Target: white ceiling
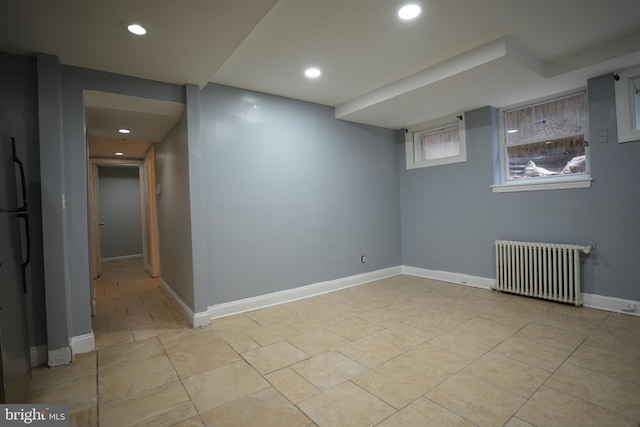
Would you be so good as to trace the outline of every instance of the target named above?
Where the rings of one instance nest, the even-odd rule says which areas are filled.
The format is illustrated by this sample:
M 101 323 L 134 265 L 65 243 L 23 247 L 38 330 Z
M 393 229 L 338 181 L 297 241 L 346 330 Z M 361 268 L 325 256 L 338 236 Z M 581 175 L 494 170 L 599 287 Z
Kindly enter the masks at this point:
M 102 158 L 115 157 L 115 152 L 122 152 L 125 159 L 142 159 L 153 143 L 162 141 L 180 118 L 184 109 L 183 104 L 95 91 L 84 91 L 85 119 L 89 143 L 89 156 Z M 118 130 L 123 129 L 131 130 L 129 134 L 121 134 Z
M 3 0 L 0 22 L 0 50 L 26 54 L 42 52 L 58 55 L 62 63 L 180 84 L 214 82 L 334 106 L 337 118 L 392 128 L 417 126 L 421 123 L 488 105 L 501 107 L 586 85 L 588 78 L 640 64 L 640 0 L 417 0 L 424 12 L 413 22 L 400 21 L 395 13 L 404 0 L 150 0 L 95 2 L 83 0 Z M 120 27 L 121 22 L 137 20 L 151 27 L 151 35 L 134 39 Z M 321 68 L 323 73 L 316 81 L 305 78 L 302 71 L 311 64 Z

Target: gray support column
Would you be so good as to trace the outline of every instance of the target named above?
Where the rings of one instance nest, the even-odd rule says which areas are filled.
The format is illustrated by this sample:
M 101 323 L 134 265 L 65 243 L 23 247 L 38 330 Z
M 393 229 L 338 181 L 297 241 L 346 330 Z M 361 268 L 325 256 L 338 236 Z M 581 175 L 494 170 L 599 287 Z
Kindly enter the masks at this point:
M 66 254 L 65 234 L 66 226 L 64 211 L 64 167 L 62 129 L 60 62 L 56 56 L 41 54 L 37 55 L 40 154 L 43 239 L 47 327 L 47 341 L 49 353 L 49 367 L 71 362 L 71 351 L 69 345 L 69 304 L 65 278 Z
M 208 207 L 206 201 L 208 200 L 204 190 L 206 179 L 205 175 L 206 169 L 203 164 L 203 158 L 201 142 L 200 103 L 200 91 L 197 85 L 187 84 L 186 89 L 186 109 L 189 164 L 189 179 L 190 191 L 192 248 L 194 305 L 193 310 L 195 315 L 194 326 L 200 326 L 200 322 L 204 324 L 209 324 L 207 309 L 207 301 L 209 301 L 207 290 L 209 288 L 207 271 L 209 251 L 205 234 L 200 231 L 208 228 L 206 222 Z

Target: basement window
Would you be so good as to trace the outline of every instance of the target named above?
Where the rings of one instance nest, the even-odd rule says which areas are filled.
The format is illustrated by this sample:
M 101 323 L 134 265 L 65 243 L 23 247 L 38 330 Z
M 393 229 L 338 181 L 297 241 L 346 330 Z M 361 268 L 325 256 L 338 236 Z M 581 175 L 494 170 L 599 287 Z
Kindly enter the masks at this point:
M 587 112 L 586 91 L 572 94 L 501 111 L 500 140 L 500 169 L 501 183 L 493 187 L 493 192 L 512 191 L 522 191 L 589 187 L 591 180 L 589 173 L 589 153 L 586 139 L 587 131 Z
M 615 86 L 616 107 L 618 134 L 618 142 L 640 141 L 640 66 L 636 66 L 619 73 Z
M 405 142 L 407 163 L 407 169 L 411 169 L 432 166 L 462 162 L 466 161 L 466 146 L 463 116 L 458 116 L 455 121 L 418 131 L 407 131 Z

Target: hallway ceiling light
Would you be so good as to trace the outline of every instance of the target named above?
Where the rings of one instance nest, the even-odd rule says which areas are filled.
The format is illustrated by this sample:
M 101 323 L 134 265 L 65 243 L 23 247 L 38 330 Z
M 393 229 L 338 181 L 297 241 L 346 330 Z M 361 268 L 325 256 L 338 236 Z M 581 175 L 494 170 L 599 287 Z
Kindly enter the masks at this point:
M 410 20 L 415 18 L 420 15 L 421 11 L 421 7 L 416 4 L 408 4 L 399 9 L 398 14 L 399 18 L 406 20 Z
M 114 154 L 117 156 L 122 156 L 125 154 L 122 152 L 115 152 Z
M 131 131 L 129 129 L 121 128 L 123 129 L 119 129 L 118 132 L 122 134 L 130 134 Z
M 139 24 L 135 23 L 131 23 L 127 25 L 127 30 L 131 33 L 135 35 L 141 36 L 147 34 L 147 32 L 146 28 Z
M 305 70 L 305 75 L 309 78 L 316 78 L 320 76 L 321 74 L 321 70 L 317 68 L 313 67 L 312 67 Z
M 124 20 L 119 22 L 119 25 L 122 30 L 128 32 L 126 33 L 132 34 L 136 36 L 148 36 L 152 33 L 151 29 L 142 25 L 141 23 L 130 20 Z

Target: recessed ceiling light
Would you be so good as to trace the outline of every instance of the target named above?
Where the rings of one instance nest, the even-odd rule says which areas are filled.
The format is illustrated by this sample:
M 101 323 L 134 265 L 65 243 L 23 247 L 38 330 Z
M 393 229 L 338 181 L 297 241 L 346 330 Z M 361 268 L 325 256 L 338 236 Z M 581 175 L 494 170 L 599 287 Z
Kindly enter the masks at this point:
M 119 129 L 118 132 L 122 134 L 130 134 L 131 131 L 129 129 L 121 128 L 123 129 Z
M 147 29 L 141 25 L 137 23 L 131 23 L 127 25 L 127 30 L 132 34 L 141 36 L 147 34 Z
M 313 67 L 305 70 L 305 75 L 309 78 L 316 78 L 320 76 L 321 74 L 321 70 L 317 68 Z
M 511 129 L 513 130 L 509 130 L 506 132 L 510 134 L 514 133 L 516 133 L 519 131 L 515 129 Z
M 117 156 L 122 156 L 125 154 L 122 152 L 115 152 L 114 154 Z
M 421 7 L 416 4 L 408 4 L 399 9 L 398 14 L 399 18 L 404 20 L 408 20 L 413 19 L 420 15 L 421 11 Z
M 122 30 L 127 32 L 130 36 L 132 34 L 138 36 L 149 36 L 153 34 L 153 29 L 149 28 L 150 27 L 144 25 L 138 21 L 128 20 L 119 21 L 119 25 Z

